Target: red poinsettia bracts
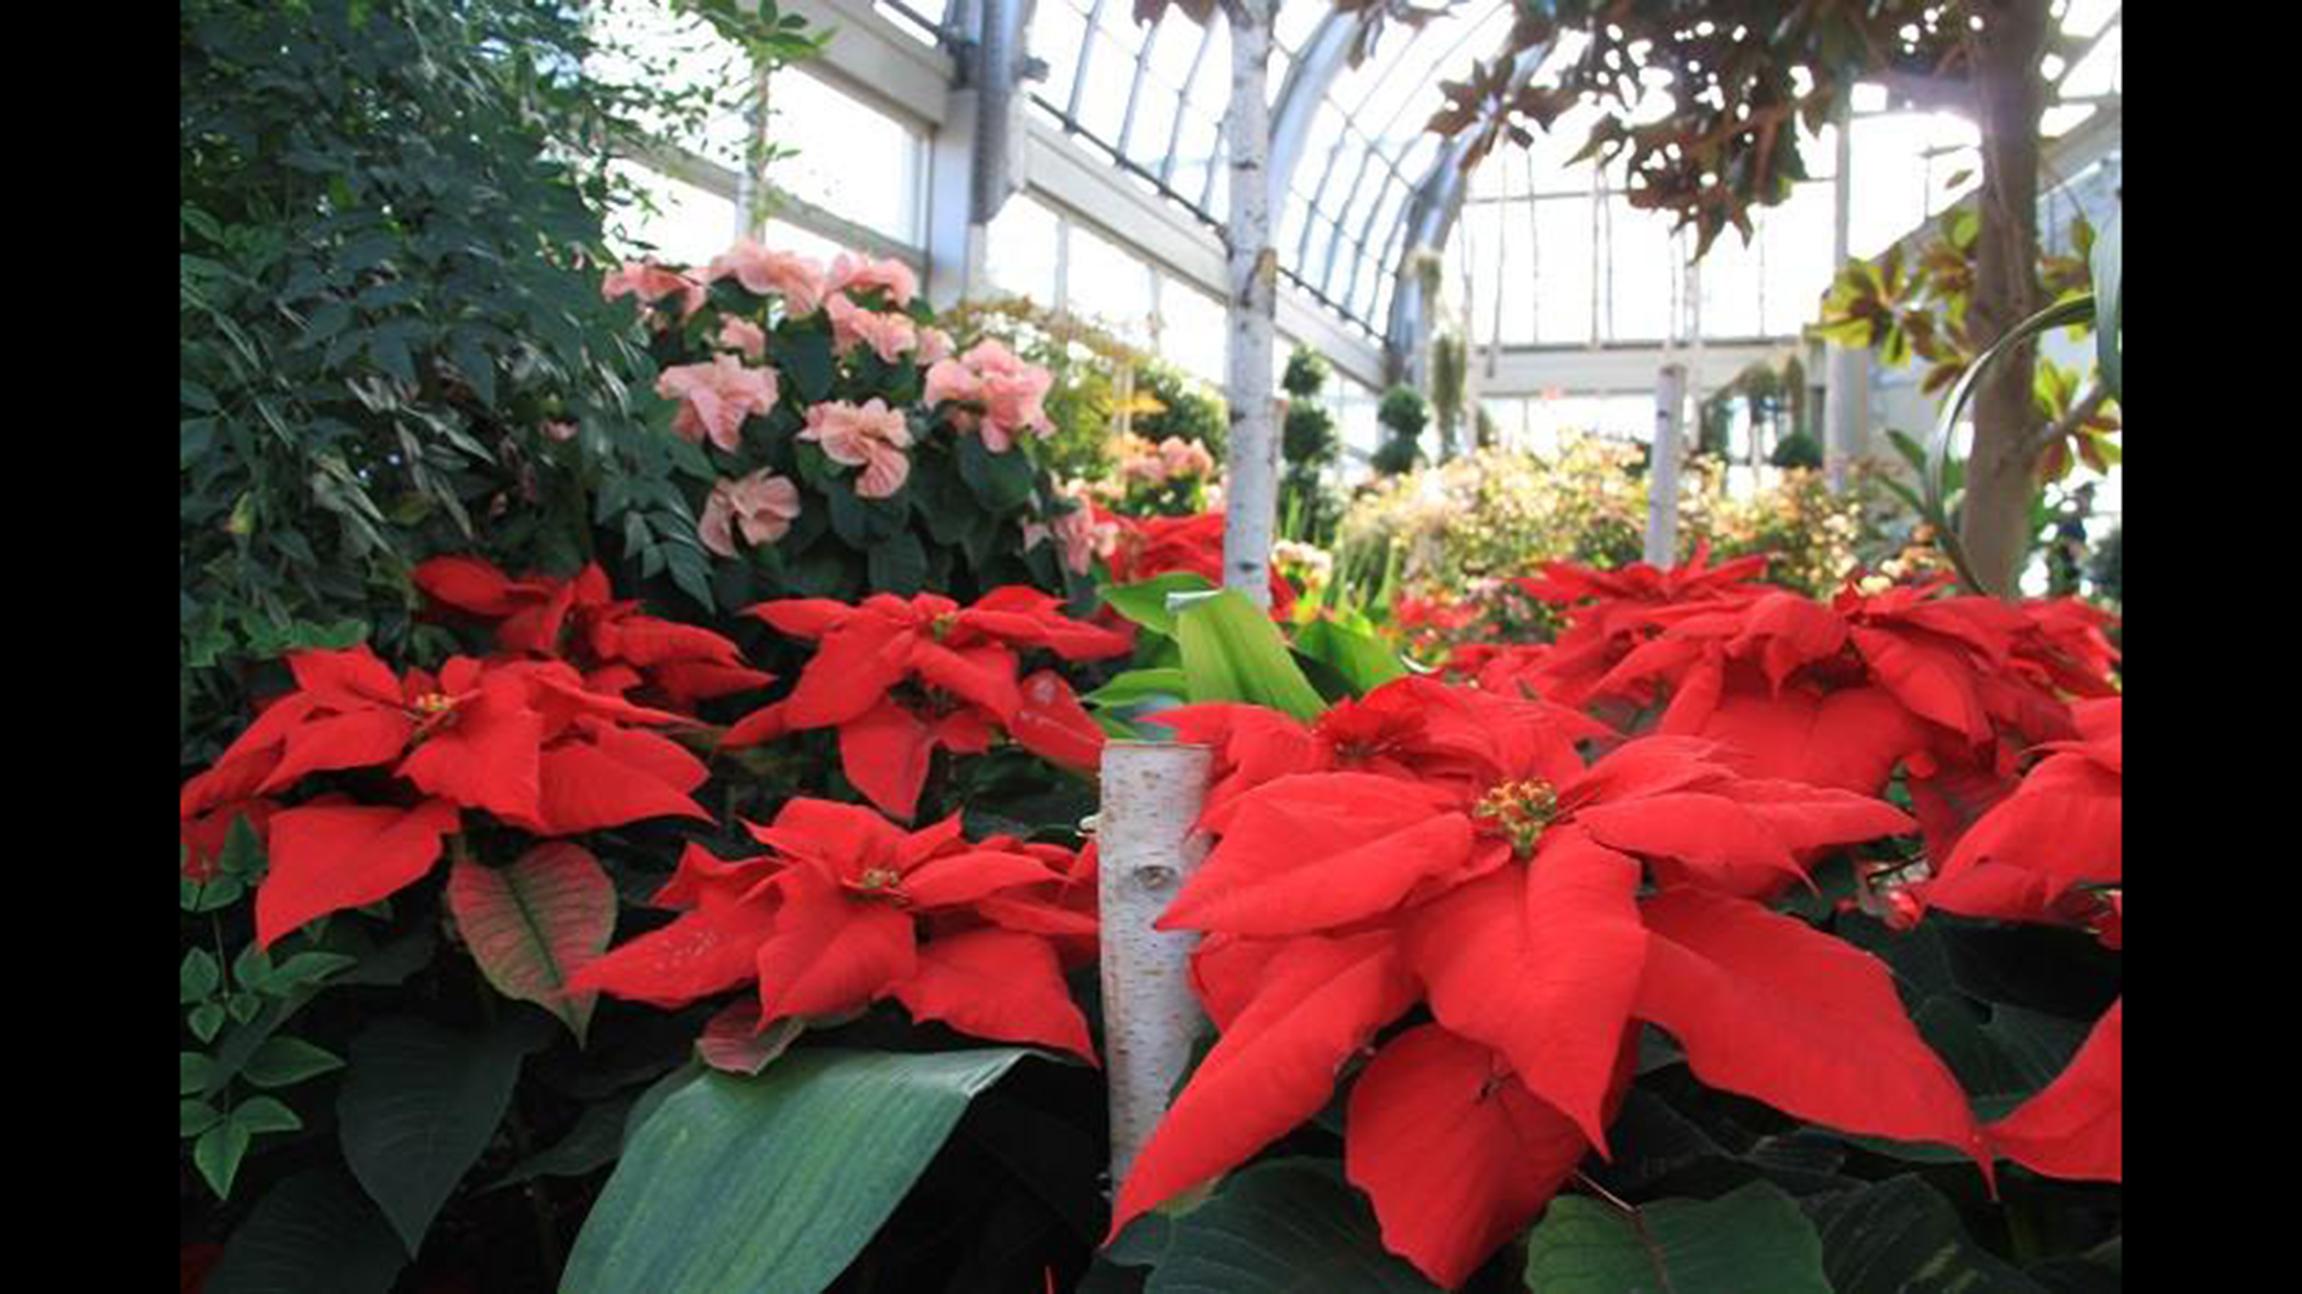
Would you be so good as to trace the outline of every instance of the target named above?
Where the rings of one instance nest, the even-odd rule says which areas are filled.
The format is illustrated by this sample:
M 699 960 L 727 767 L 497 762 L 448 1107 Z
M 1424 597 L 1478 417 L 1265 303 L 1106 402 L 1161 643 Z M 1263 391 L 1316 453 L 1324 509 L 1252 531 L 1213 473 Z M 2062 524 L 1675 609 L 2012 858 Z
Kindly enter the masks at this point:
M 1134 584 L 1164 574 L 1183 572 L 1198 574 L 1217 587 L 1224 583 L 1222 561 L 1225 526 L 1224 514 L 1214 512 L 1175 517 L 1130 517 L 1091 506 L 1095 523 L 1115 526 L 1114 546 L 1105 560 L 1112 584 Z M 1271 612 L 1275 618 L 1285 618 L 1292 610 L 1296 596 L 1292 585 L 1274 568 L 1269 575 Z
M 2114 697 L 2073 707 L 2083 738 L 2040 746 L 2047 754 L 2006 797 L 1972 823 L 1931 879 L 1913 892 L 1923 906 L 1976 917 L 2045 922 L 2072 920 L 2092 926 L 2118 918 L 2106 892 L 2122 885 L 2122 767 L 2121 700 Z
M 1708 742 L 1662 736 L 1631 740 L 1586 769 L 1556 710 L 1414 679 L 1324 731 L 1250 722 L 1234 707 L 1194 707 L 1181 724 L 1221 739 L 1229 799 L 1205 818 L 1220 838 L 1159 925 L 1206 932 L 1193 980 L 1222 1034 L 1120 1186 L 1113 1231 L 1157 1203 L 1242 1162 L 1325 1105 L 1342 1066 L 1386 1025 L 1422 1001 L 1437 1021 L 1385 1043 L 1360 1077 L 1346 1129 L 1346 1168 L 1373 1200 L 1386 1244 L 1442 1284 L 1457 1284 L 1540 1209 L 1589 1148 L 1601 1149 L 1642 1026 L 1669 1029 L 1703 1080 L 1839 1129 L 1958 1146 L 1988 1163 L 1963 1093 L 1908 1020 L 1883 964 L 1845 943 L 1740 897 L 1755 877 L 1799 879 L 1802 852 L 1908 830 L 1911 821 L 1887 804 L 1848 792 L 1738 774 Z M 1280 771 L 1245 789 L 1231 788 L 1272 768 L 1331 767 L 1346 748 L 1360 771 Z
M 693 847 L 655 901 L 687 910 L 673 922 L 612 950 L 571 977 L 570 992 L 598 991 L 672 1008 L 756 980 L 758 1029 L 787 1017 L 841 1015 L 893 997 L 918 1020 L 939 1020 L 976 1037 L 1057 1047 L 1095 1063 L 1086 1023 L 1064 985 L 1058 935 L 1092 931 L 1092 920 L 1065 898 L 1076 882 L 1069 852 L 997 838 L 973 845 L 962 838 L 958 815 L 910 833 L 865 808 L 800 797 L 787 803 L 770 826 L 746 825 L 772 852 L 755 858 L 723 862 Z
M 2122 997 L 2099 1020 L 2069 1064 L 2054 1081 L 1983 1132 L 1993 1151 L 2040 1173 L 2058 1178 L 2122 1182 Z
M 496 624 L 498 646 L 509 655 L 565 659 L 581 668 L 590 689 L 622 695 L 635 689 L 685 712 L 704 700 L 758 689 L 772 682 L 772 675 L 747 667 L 735 642 L 706 629 L 642 614 L 638 600 L 616 601 L 604 572 L 594 563 L 568 581 L 536 575 L 517 581 L 480 559 L 450 555 L 421 563 L 412 574 L 413 583 L 436 605 Z
M 1131 650 L 1126 636 L 1063 616 L 1055 598 L 1021 585 L 995 589 L 968 608 L 933 593 L 906 599 L 880 593 L 854 606 L 826 599 L 786 599 L 746 609 L 783 634 L 821 644 L 790 695 L 737 723 L 722 739 L 726 749 L 755 745 L 789 732 L 831 727 L 838 729 L 842 766 L 849 780 L 875 805 L 900 820 L 912 817 L 935 749 L 981 754 L 1002 729 L 1025 748 L 1070 767 L 1092 768 L 1103 736 L 1065 681 L 1051 670 L 1017 679 L 1021 650 L 1044 649 L 1065 660 L 1097 659 Z
M 1544 757 L 1556 766 L 1574 762 L 1574 741 L 1616 738 L 1620 734 L 1576 712 L 1523 697 L 1450 688 L 1428 678 L 1406 676 L 1371 690 L 1362 699 L 1338 701 L 1309 724 L 1265 707 L 1232 703 L 1203 703 L 1162 710 L 1150 720 L 1172 730 L 1178 740 L 1215 747 L 1217 758 L 1204 808 L 1209 822 L 1221 822 L 1225 806 L 1240 795 L 1277 778 L 1300 773 L 1352 771 L 1479 783 L 1497 759 L 1509 758 L 1492 748 L 1493 733 L 1510 731 L 1546 746 Z
M 461 811 L 478 810 L 539 836 L 569 835 L 661 816 L 706 817 L 688 794 L 705 780 L 705 766 L 676 742 L 644 728 L 689 721 L 589 690 L 574 669 L 560 662 L 450 659 L 437 677 L 416 669 L 399 679 L 363 645 L 346 651 L 302 651 L 287 658 L 299 688 L 271 703 L 209 769 L 182 787 L 179 817 L 200 829 L 229 805 L 290 790 L 314 773 L 385 767 L 399 784 L 382 804 L 324 797 L 269 815 L 269 871 L 257 894 L 258 939 L 266 945 L 317 916 L 381 899 L 421 877 L 439 857 L 442 837 L 459 830 Z
M 1571 609 L 1569 625 L 1546 652 L 1529 680 L 1538 694 L 1562 704 L 1582 705 L 1594 695 L 1602 678 L 1637 644 L 1648 639 L 1682 607 L 1737 604 L 1768 591 L 1769 586 L 1749 582 L 1764 571 L 1766 557 L 1750 555 L 1712 567 L 1706 540 L 1685 563 L 1665 570 L 1642 562 L 1609 572 L 1563 562 L 1544 563 L 1541 575 L 1512 581 L 1524 592 L 1540 601 Z

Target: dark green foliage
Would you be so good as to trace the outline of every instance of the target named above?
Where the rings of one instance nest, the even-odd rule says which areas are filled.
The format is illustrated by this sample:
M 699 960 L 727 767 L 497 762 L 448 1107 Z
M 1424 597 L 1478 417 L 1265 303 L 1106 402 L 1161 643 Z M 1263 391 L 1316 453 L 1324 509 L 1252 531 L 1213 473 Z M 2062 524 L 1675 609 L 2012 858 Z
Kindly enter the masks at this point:
M 519 0 L 324 0 L 285 6 L 242 0 L 188 0 L 180 8 L 181 739 L 187 763 L 210 755 L 267 661 L 289 648 L 370 640 L 386 651 L 425 656 L 424 632 L 409 623 L 408 566 L 445 549 L 479 552 L 515 569 L 569 570 L 592 554 L 593 521 L 700 597 L 707 593 L 690 515 L 670 479 L 682 456 L 664 435 L 650 362 L 629 341 L 630 304 L 601 301 L 602 213 L 611 191 L 598 163 L 638 107 L 675 115 L 695 100 L 599 83 L 577 70 L 590 46 L 574 8 Z M 581 428 L 571 440 L 546 436 L 549 423 Z
M 1290 402 L 1283 425 L 1283 457 L 1289 465 L 1317 466 L 1335 461 L 1339 448 L 1331 415 L 1318 404 Z
M 2115 604 L 2122 604 L 2122 578 L 2121 571 L 2122 527 L 2112 529 L 2098 547 L 2089 566 L 2089 575 L 2094 584 L 2096 596 Z
M 1814 437 L 1802 429 L 1794 431 L 1779 441 L 1768 461 L 1777 468 L 1819 469 L 1823 464 L 1822 447 Z
M 1324 356 L 1306 346 L 1299 345 L 1290 353 L 1280 384 L 1291 398 L 1305 399 L 1317 396 L 1323 389 L 1331 373 L 1331 368 Z
M 1423 396 L 1411 387 L 1401 384 L 1390 388 L 1382 395 L 1377 412 L 1377 421 L 1396 436 L 1412 441 L 1417 439 L 1429 422 L 1429 406 Z

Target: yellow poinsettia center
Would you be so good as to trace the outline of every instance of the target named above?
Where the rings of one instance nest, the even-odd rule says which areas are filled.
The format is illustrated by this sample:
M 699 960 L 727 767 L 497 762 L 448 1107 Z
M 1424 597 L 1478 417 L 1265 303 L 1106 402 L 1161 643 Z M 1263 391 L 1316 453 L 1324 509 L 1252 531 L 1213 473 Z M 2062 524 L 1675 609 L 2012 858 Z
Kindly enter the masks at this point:
M 899 900 L 903 897 L 898 888 L 902 878 L 901 873 L 891 868 L 881 867 L 866 867 L 853 884 L 866 895 Z
M 1557 792 L 1550 782 L 1538 778 L 1503 782 L 1489 789 L 1473 809 L 1473 816 L 1487 824 L 1489 830 L 1509 841 L 1520 858 L 1530 857 L 1544 829 L 1557 814 Z

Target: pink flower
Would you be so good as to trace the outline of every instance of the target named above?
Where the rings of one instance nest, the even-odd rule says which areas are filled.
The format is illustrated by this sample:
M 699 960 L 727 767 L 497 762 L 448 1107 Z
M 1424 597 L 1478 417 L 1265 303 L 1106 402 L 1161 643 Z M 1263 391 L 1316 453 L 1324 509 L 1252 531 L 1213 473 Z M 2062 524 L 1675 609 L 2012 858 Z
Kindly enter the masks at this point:
M 924 365 L 931 365 L 949 356 L 953 349 L 953 340 L 947 332 L 935 327 L 924 327 L 919 330 L 917 361 Z
M 1025 551 L 1029 550 L 1051 537 L 1061 546 L 1063 564 L 1077 575 L 1089 574 L 1093 558 L 1099 553 L 1099 531 L 1087 507 L 1081 506 L 1056 517 L 1050 523 L 1026 522 L 1022 529 Z
M 780 295 L 784 300 L 786 318 L 811 314 L 820 306 L 827 291 L 821 264 L 796 254 L 769 250 L 748 237 L 713 259 L 708 268 L 707 283 L 732 274 L 745 289 L 757 295 Z
M 658 265 L 649 257 L 637 262 L 627 263 L 606 275 L 602 284 L 603 299 L 613 301 L 625 295 L 636 295 L 644 307 L 676 293 L 681 295 L 681 320 L 691 317 L 706 301 L 706 288 L 681 271 Z
M 1214 469 L 1212 457 L 1200 443 L 1171 436 L 1159 443 L 1157 450 L 1167 478 L 1210 475 Z
M 855 486 L 857 495 L 864 498 L 889 498 L 908 478 L 909 460 L 903 451 L 913 442 L 902 412 L 888 408 L 881 399 L 874 398 L 859 406 L 845 402 L 825 402 L 808 408 L 805 428 L 798 433 L 798 439 L 818 443 L 827 458 L 839 464 L 862 467 Z
M 767 340 L 765 331 L 756 323 L 740 317 L 731 316 L 724 319 L 717 341 L 721 347 L 737 351 L 754 362 L 764 360 Z
M 1043 438 L 1053 435 L 1055 429 L 1043 410 L 1043 401 L 1053 379 L 1048 370 L 1024 362 L 996 340 L 985 340 L 956 358 L 933 363 L 928 374 L 923 399 L 931 405 L 947 402 L 977 406 L 980 411 L 957 409 L 950 415 L 956 427 L 978 433 L 987 449 L 997 454 L 1008 450 L 1017 432 L 1029 430 Z
M 895 259 L 881 260 L 842 253 L 834 260 L 828 276 L 827 292 L 845 292 L 851 294 L 857 290 L 884 289 L 895 307 L 907 307 L 917 294 L 918 287 L 916 275 L 907 264 Z
M 661 373 L 656 388 L 659 395 L 683 401 L 672 426 L 673 432 L 693 444 L 707 437 L 722 450 L 732 452 L 740 445 L 740 428 L 747 415 L 768 413 L 779 398 L 774 370 L 747 367 L 733 354 L 720 353 L 709 362 L 671 367 Z
M 699 525 L 699 539 L 708 550 L 726 557 L 736 556 L 732 532 L 739 527 L 747 544 L 756 546 L 774 542 L 788 532 L 801 510 L 800 494 L 792 481 L 764 469 L 738 479 L 718 480 L 707 499 Z
M 844 358 L 859 342 L 867 343 L 883 361 L 893 364 L 903 352 L 914 349 L 919 342 L 914 320 L 901 314 L 881 313 L 856 305 L 845 296 L 832 296 L 825 303 L 833 326 L 834 350 Z

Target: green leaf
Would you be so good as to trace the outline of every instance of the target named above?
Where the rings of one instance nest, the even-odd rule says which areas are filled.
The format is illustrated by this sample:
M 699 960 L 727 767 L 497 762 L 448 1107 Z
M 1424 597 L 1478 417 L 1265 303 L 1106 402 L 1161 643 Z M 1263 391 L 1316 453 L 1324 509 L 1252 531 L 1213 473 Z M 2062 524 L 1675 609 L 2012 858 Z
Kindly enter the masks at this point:
M 236 1106 L 228 1116 L 229 1120 L 246 1129 L 251 1135 L 267 1132 L 287 1132 L 301 1129 L 303 1125 L 301 1118 L 282 1102 L 269 1096 L 254 1096 Z
M 463 859 L 453 865 L 447 889 L 448 906 L 474 958 L 491 985 L 507 997 L 535 1003 L 558 1016 L 582 1044 L 598 994 L 568 994 L 567 978 L 603 953 L 612 935 L 618 907 L 613 881 L 590 852 L 564 841 L 536 846 L 510 865 L 498 868 Z
M 285 1087 L 342 1067 L 344 1060 L 322 1048 L 294 1037 L 281 1035 L 266 1038 L 241 1066 L 240 1074 L 250 1083 L 263 1088 Z
M 1214 586 L 1202 576 L 1191 572 L 1170 572 L 1134 584 L 1106 586 L 1099 590 L 1102 600 L 1115 612 L 1134 623 L 1171 637 L 1175 632 L 1175 617 L 1168 604 L 1168 595 L 1177 592 L 1201 592 L 1211 590 Z
M 194 1099 L 180 1100 L 180 1136 L 186 1138 L 197 1136 L 222 1120 L 223 1116 L 209 1101 Z
M 1326 705 L 1294 662 L 1281 635 L 1266 613 L 1238 591 L 1225 589 L 1193 603 L 1176 616 L 1176 635 L 1192 702 L 1231 701 L 1262 705 L 1309 722 L 1324 710 Z
M 1405 675 L 1406 671 L 1397 654 L 1371 635 L 1351 629 L 1329 619 L 1318 619 L 1302 626 L 1296 633 L 1295 646 L 1298 651 L 1335 669 L 1357 695 L 1362 695 L 1387 682 Z
M 204 949 L 195 948 L 187 952 L 180 966 L 180 1004 L 189 1004 L 203 1001 L 216 991 L 221 981 L 221 967 L 215 956 Z
M 1244 1294 L 1248 1291 L 1302 1290 L 1330 1294 L 1428 1294 L 1436 1289 L 1409 1264 L 1384 1250 L 1370 1205 L 1346 1185 L 1332 1162 L 1292 1159 L 1263 1163 L 1231 1176 L 1211 1200 L 1174 1220 L 1144 1294 Z
M 560 1286 L 561 1294 L 814 1294 L 829 1284 L 870 1240 L 948 1136 L 973 1096 L 996 1082 L 1028 1050 L 1002 1049 L 900 1054 L 821 1049 L 790 1055 L 754 1079 L 709 1072 L 673 1094 L 639 1127 L 579 1235 Z
M 201 1133 L 194 1147 L 194 1163 L 201 1175 L 219 1199 L 228 1199 L 232 1183 L 253 1135 L 249 1129 L 231 1118 L 226 1118 Z
M 1905 1175 L 1823 1198 L 1809 1205 L 1821 1241 L 1825 1273 L 1835 1294 L 2040 1294 L 2039 1287 L 2010 1265 L 1976 1244 L 1965 1232 L 1952 1205 L 1917 1175 Z
M 775 340 L 775 360 L 790 377 L 802 402 L 812 404 L 822 401 L 829 394 L 833 376 L 833 360 L 831 338 L 828 332 L 809 330 L 778 336 Z
M 189 1016 L 189 1026 L 195 1037 L 203 1043 L 212 1042 L 225 1023 L 226 1011 L 222 1002 L 210 1001 L 195 1007 Z
M 546 1176 L 581 1176 L 615 1160 L 621 1152 L 625 1122 L 635 1102 L 630 1098 L 619 1098 L 587 1106 L 574 1125 L 557 1143 L 525 1160 L 484 1189 L 489 1191 Z
M 2090 260 L 2093 298 L 2106 305 L 2096 323 L 2097 363 L 2100 377 L 2114 399 L 2122 397 L 2122 262 L 2121 239 L 2122 212 L 2114 211 L 2095 239 Z
M 1091 705 L 1111 707 L 1132 705 L 1156 698 L 1171 698 L 1179 701 L 1187 695 L 1188 683 L 1182 670 L 1173 666 L 1130 670 L 1121 673 L 1099 688 L 1083 696 L 1083 700 Z
M 202 1091 L 206 1086 L 215 1068 L 212 1058 L 201 1052 L 181 1051 L 180 1056 L 180 1095 L 189 1096 Z
M 1753 1181 L 1713 1201 L 1665 1200 L 1639 1208 L 1636 1224 L 1612 1206 L 1572 1194 L 1553 1198 L 1541 1222 L 1529 1233 L 1525 1283 L 1538 1294 L 1752 1294 L 1833 1294 L 1823 1268 L 1823 1245 L 1793 1198 L 1767 1182 Z
M 957 440 L 960 475 L 970 491 L 986 510 L 994 514 L 1004 514 L 1022 507 L 1032 496 L 1035 472 L 1027 456 L 1015 448 L 1005 453 L 991 453 L 978 436 L 959 436 Z
M 909 598 L 925 587 L 928 572 L 926 552 L 915 534 L 905 531 L 892 539 L 872 545 L 867 553 L 867 571 L 872 590 Z
M 351 1062 L 337 1102 L 342 1147 L 353 1173 L 381 1209 L 413 1256 L 436 1213 L 490 1140 L 508 1107 L 523 1056 L 545 1041 L 534 1027 L 542 1018 L 526 1014 L 485 1035 L 455 1032 L 413 1017 L 391 1017 L 370 1027 L 350 1044 Z
M 388 1294 L 407 1258 L 383 1218 L 342 1170 L 331 1165 L 302 1172 L 275 1185 L 232 1233 L 223 1254 L 204 1285 L 204 1294 L 307 1294 L 324 1289 L 332 1294 Z

